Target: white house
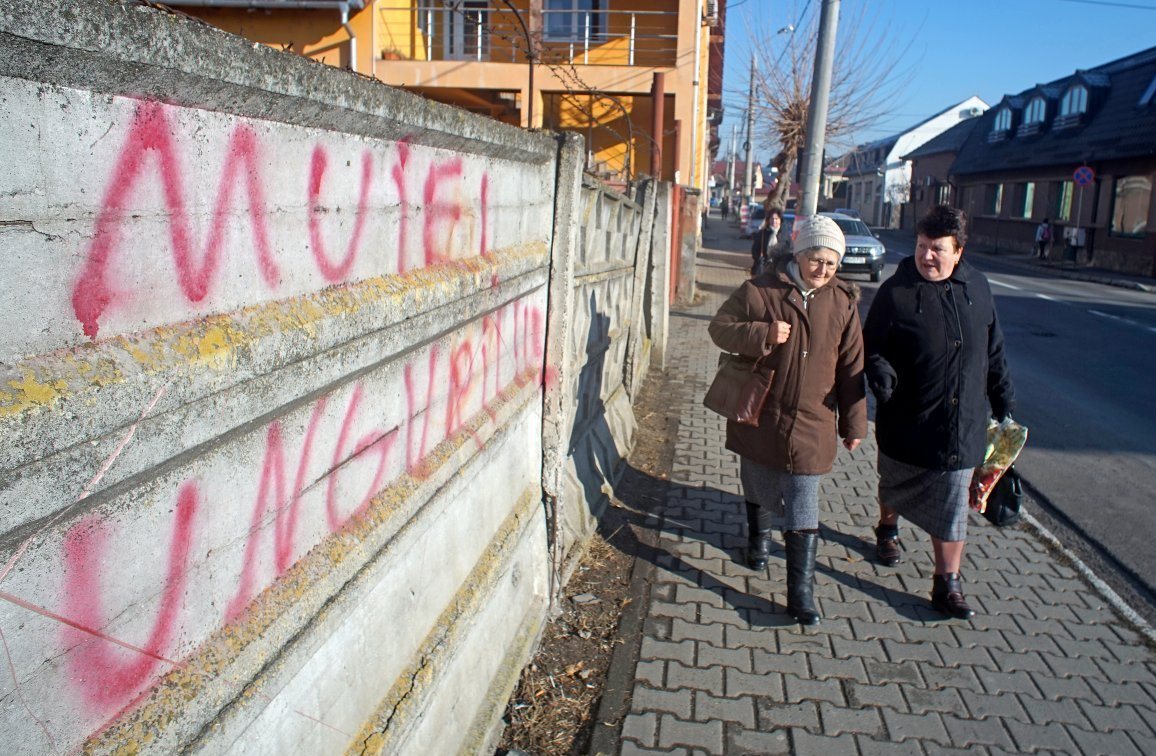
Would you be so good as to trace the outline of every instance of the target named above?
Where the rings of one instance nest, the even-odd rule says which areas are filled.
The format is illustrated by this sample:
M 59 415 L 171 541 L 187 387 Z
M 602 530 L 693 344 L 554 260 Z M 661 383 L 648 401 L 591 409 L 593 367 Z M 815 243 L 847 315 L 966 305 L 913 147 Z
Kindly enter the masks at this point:
M 980 97 L 972 96 L 895 135 L 858 146 L 845 157 L 846 207 L 854 208 L 869 225 L 898 229 L 903 221 L 902 208 L 909 201 L 911 174 L 911 162 L 900 158 L 962 121 L 982 114 L 989 106 Z

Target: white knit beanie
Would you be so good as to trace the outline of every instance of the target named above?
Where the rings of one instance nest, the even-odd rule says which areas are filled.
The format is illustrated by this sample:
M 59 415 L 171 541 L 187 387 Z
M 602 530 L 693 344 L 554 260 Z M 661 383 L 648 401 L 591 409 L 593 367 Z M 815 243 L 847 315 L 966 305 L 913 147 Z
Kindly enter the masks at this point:
M 841 260 L 845 253 L 846 245 L 844 235 L 835 221 L 827 216 L 815 215 L 804 219 L 794 225 L 794 233 L 793 248 L 797 254 L 816 247 L 827 248 L 833 250 Z

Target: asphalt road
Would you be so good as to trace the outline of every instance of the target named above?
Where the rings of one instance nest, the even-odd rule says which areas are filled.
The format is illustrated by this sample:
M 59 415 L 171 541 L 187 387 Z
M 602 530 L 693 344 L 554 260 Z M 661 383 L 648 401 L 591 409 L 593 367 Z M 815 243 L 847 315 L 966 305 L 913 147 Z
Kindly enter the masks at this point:
M 998 257 L 973 253 L 968 259 L 988 276 L 996 297 L 1018 399 L 1015 418 L 1029 427 L 1029 441 L 1017 465 L 1032 501 L 1029 510 L 1151 623 L 1156 620 L 1156 448 L 1156 294 L 1066 279 Z M 913 251 L 913 239 L 904 234 L 883 233 L 889 254 L 884 279 L 892 273 L 896 262 Z M 865 308 L 877 287 L 865 276 L 847 276 L 863 285 Z

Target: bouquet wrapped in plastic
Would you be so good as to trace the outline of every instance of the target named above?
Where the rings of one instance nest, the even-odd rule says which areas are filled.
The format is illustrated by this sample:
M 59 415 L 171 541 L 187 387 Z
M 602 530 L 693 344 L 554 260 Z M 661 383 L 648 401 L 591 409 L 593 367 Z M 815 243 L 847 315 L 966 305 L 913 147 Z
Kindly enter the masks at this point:
M 1002 476 L 1017 459 L 1027 440 L 1028 428 L 1009 418 L 1001 422 L 991 421 L 987 430 L 988 445 L 984 463 L 975 469 L 969 491 L 969 506 L 982 514 L 986 510 L 988 498 Z

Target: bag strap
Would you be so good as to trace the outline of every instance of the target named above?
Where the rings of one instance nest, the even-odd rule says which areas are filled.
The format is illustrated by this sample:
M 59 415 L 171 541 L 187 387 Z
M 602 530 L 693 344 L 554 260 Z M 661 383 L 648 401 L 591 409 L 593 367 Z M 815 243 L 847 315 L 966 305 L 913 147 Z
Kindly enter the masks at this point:
M 773 316 L 773 308 L 768 295 L 764 287 L 752 284 L 760 294 L 767 308 L 768 316 Z M 768 353 L 759 357 L 755 362 L 755 366 L 752 370 L 757 369 L 760 363 L 767 358 L 771 356 L 772 353 Z

